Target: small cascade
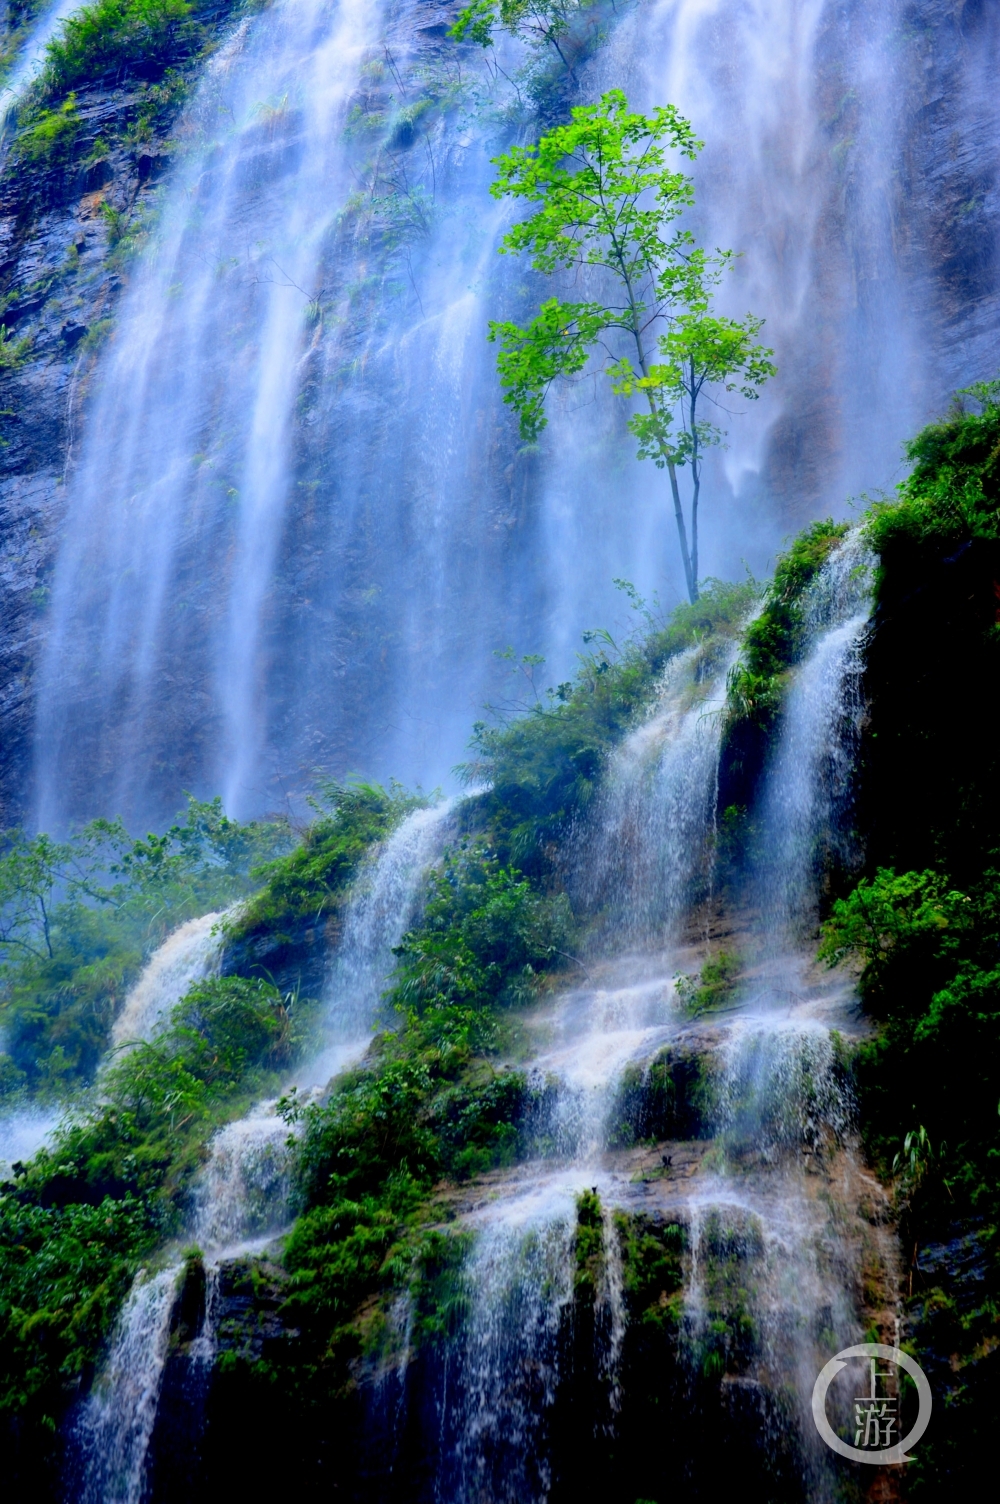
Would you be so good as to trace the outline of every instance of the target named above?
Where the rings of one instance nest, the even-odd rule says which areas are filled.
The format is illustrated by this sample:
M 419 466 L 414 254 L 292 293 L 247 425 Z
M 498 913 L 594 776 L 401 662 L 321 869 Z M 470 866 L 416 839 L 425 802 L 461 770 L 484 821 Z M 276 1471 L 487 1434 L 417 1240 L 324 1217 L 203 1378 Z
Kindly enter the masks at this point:
M 709 853 L 707 835 L 711 829 L 728 663 L 709 664 L 697 647 L 675 657 L 666 668 L 653 713 L 627 737 L 613 755 L 601 798 L 583 839 L 577 867 L 582 867 L 581 895 L 590 910 L 604 910 L 617 948 L 669 943 L 701 880 L 707 882 Z
M 627 1321 L 624 1284 L 624 1268 L 619 1230 L 616 1225 L 613 1207 L 606 1205 L 602 1207 L 602 1277 L 598 1303 L 598 1315 L 601 1325 L 599 1377 L 607 1394 L 611 1425 L 619 1408 L 621 1397 L 619 1369 Z
M 345 917 L 342 946 L 332 965 L 326 1005 L 328 1043 L 301 1066 L 287 1086 L 314 1092 L 363 1054 L 370 1040 L 376 1007 L 393 965 L 392 951 L 413 915 L 425 869 L 438 853 L 448 825 L 451 804 L 413 811 L 375 853 L 358 879 Z M 208 1285 L 203 1328 L 188 1354 L 203 1369 L 215 1349 L 212 1296 L 220 1262 L 263 1248 L 288 1226 L 291 1185 L 290 1130 L 273 1100 L 258 1104 L 244 1117 L 221 1128 L 212 1138 L 209 1159 L 196 1185 L 190 1235 L 204 1257 Z M 175 1268 L 150 1281 L 140 1277 L 125 1310 L 105 1373 L 87 1406 L 80 1430 L 86 1477 L 83 1504 L 96 1504 L 120 1472 L 130 1491 L 106 1494 L 111 1504 L 132 1504 L 140 1498 L 172 1316 L 174 1291 L 179 1270 Z M 119 1025 L 131 1021 L 121 1038 L 145 1037 L 157 1019 L 218 956 L 219 944 L 212 932 L 219 915 L 209 915 L 183 926 L 156 952 L 126 1003 Z M 141 1383 L 136 1380 L 137 1351 L 146 1348 L 149 1363 Z
M 852 859 L 843 832 L 862 714 L 861 691 L 862 653 L 869 612 L 872 561 L 860 537 L 853 535 L 833 554 L 810 589 L 805 602 L 805 620 L 811 646 L 793 681 L 784 714 L 781 737 L 769 770 L 763 804 L 758 883 L 764 941 L 772 953 L 795 942 L 799 932 L 815 924 L 816 880 L 828 858 Z
M 753 1017 L 735 1021 L 720 1051 L 723 1067 L 718 1093 L 715 1131 L 727 1151 L 738 1158 L 750 1151 L 758 1162 L 774 1163 L 783 1152 L 821 1153 L 831 1142 L 842 1143 L 852 1124 L 853 1102 L 838 1065 L 830 1030 L 819 1023 L 779 1017 L 767 1023 Z
M 501 1504 L 531 1504 L 546 1499 L 551 1481 L 545 1442 L 546 1422 L 557 1393 L 560 1340 L 573 1293 L 573 1201 L 568 1194 L 541 1195 L 536 1192 L 496 1208 L 481 1227 L 467 1273 L 470 1309 L 452 1388 L 452 1424 L 458 1429 L 444 1495 L 459 1504 L 476 1504 L 485 1498 Z
M 212 1140 L 211 1155 L 196 1189 L 192 1236 L 197 1246 L 207 1255 L 229 1254 L 249 1243 L 275 1237 L 287 1224 L 290 1178 L 289 1127 L 276 1113 L 274 1102 L 266 1102 L 246 1117 L 221 1128 Z
M 413 918 L 421 876 L 439 853 L 455 802 L 451 799 L 410 814 L 384 844 L 372 854 L 356 881 L 340 944 L 334 956 L 327 988 L 327 1010 L 331 1025 L 346 1039 L 355 1039 L 369 1033 L 385 981 L 394 964 L 393 951 Z
M 140 1272 L 121 1314 L 105 1370 L 88 1397 L 76 1427 L 76 1439 L 85 1473 L 78 1504 L 140 1504 L 143 1491 L 146 1453 L 153 1430 L 161 1382 L 169 1345 L 170 1317 L 181 1269 L 178 1264 L 149 1277 Z
M 128 996 L 112 1030 L 112 1043 L 117 1046 L 133 1040 L 145 1040 L 151 1037 L 158 1023 L 164 1020 L 193 984 L 216 973 L 221 955 L 222 940 L 216 929 L 223 913 L 212 912 L 188 921 L 170 934 L 151 956 Z

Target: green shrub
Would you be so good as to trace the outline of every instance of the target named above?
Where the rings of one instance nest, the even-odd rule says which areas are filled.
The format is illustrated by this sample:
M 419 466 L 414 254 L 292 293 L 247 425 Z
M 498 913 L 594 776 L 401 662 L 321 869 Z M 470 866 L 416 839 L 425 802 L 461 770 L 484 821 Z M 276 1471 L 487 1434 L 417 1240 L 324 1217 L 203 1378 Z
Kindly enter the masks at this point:
M 752 581 L 737 586 L 709 580 L 698 602 L 679 606 L 664 623 L 658 622 L 631 588 L 620 581 L 644 619 L 645 631 L 632 635 L 621 648 L 604 632 L 585 633 L 585 642 L 598 644 L 581 656 L 577 678 L 548 691 L 527 714 L 514 717 L 499 715 L 495 724 L 476 723 L 472 741 L 473 757 L 460 770 L 469 783 L 490 786 L 480 802 L 495 846 L 503 858 L 535 877 L 548 871 L 555 844 L 595 796 L 609 752 L 649 702 L 668 661 L 689 647 L 728 641 L 740 630 L 758 592 Z M 524 665 L 534 669 L 536 660 L 528 658 Z
M 61 844 L 41 835 L 30 839 L 18 831 L 5 831 L 0 848 L 0 1017 L 8 1050 L 33 1093 L 57 1097 L 78 1083 L 91 1081 L 108 1042 L 114 1018 L 148 954 L 183 921 L 231 903 L 252 889 L 251 868 L 290 842 L 284 823 L 253 822 L 241 825 L 226 819 L 219 803 L 190 800 L 184 818 L 165 833 L 135 840 L 119 821 L 97 820 Z
M 328 782 L 322 786 L 317 819 L 304 831 L 300 843 L 286 855 L 254 867 L 252 874 L 262 886 L 226 928 L 232 943 L 248 940 L 257 933 L 265 933 L 273 940 L 294 940 L 306 925 L 316 926 L 326 917 L 336 914 L 346 899 L 350 885 L 373 845 L 387 838 L 406 815 L 427 803 L 392 784 L 388 792 L 376 784 Z
M 874 500 L 866 512 L 865 535 L 884 568 L 893 568 L 893 557 L 899 547 L 959 543 L 976 538 L 995 540 L 1000 533 L 997 505 L 1000 494 L 1000 382 L 979 383 L 959 394 L 953 412 L 939 422 L 930 425 L 906 445 L 906 457 L 914 465 L 910 474 L 898 487 L 898 498 Z M 963 401 L 968 397 L 979 406 L 980 412 L 969 411 Z
M 217 1127 L 246 1109 L 251 1094 L 276 1085 L 275 1069 L 286 1066 L 295 1048 L 286 1001 L 268 982 L 228 978 L 197 985 L 182 999 L 154 1039 L 125 1046 L 101 1077 L 101 1104 L 60 1126 L 53 1141 L 0 1190 L 0 1414 L 15 1412 L 43 1454 L 77 1382 L 95 1365 L 132 1278 L 157 1247 L 183 1230 L 193 1179 L 204 1164 L 209 1138 Z
M 732 999 L 738 983 L 742 968 L 739 956 L 731 952 L 721 951 L 717 956 L 707 961 L 697 976 L 680 975 L 675 980 L 677 994 L 684 1009 L 691 1016 L 696 1017 L 703 1013 L 725 1006 Z
M 196 51 L 204 40 L 202 29 L 192 18 L 192 7 L 187 0 L 95 0 L 65 21 L 60 32 L 49 45 L 46 65 L 40 80 L 40 91 L 48 98 L 77 87 L 113 79 L 119 81 L 130 74 L 153 79 L 160 77 L 170 65 Z
M 31 337 L 24 337 L 19 340 L 12 340 L 6 325 L 0 324 L 0 371 L 7 370 L 16 370 L 26 361 L 31 349 Z
M 404 936 L 396 953 L 399 959 L 394 997 L 403 1007 L 420 1011 L 445 1005 L 525 1002 L 530 999 L 539 972 L 566 954 L 564 948 L 572 939 L 573 919 L 566 897 L 547 898 L 538 894 L 523 874 L 503 866 L 482 838 L 446 853 L 439 868 L 432 873 L 419 927 Z
M 815 522 L 795 538 L 790 549 L 779 558 L 760 613 L 748 624 L 742 639 L 740 659 L 730 673 L 728 687 L 728 715 L 730 726 L 745 719 L 767 727 L 777 715 L 782 696 L 782 676 L 800 657 L 805 644 L 805 623 L 803 605 L 804 593 L 849 530 L 849 525 L 828 520 Z

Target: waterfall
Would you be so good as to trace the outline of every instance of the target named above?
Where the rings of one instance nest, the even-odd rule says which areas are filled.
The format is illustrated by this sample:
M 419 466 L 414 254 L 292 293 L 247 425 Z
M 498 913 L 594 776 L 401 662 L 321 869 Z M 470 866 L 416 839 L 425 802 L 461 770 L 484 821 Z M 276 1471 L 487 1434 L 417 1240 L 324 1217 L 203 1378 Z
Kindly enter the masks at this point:
M 603 1162 L 616 1086 L 627 1064 L 649 1058 L 676 1030 L 672 975 L 675 929 L 690 898 L 691 881 L 708 861 L 726 667 L 707 666 L 698 652 L 683 655 L 668 668 L 654 712 L 626 739 L 611 761 L 606 789 L 573 853 L 595 900 L 609 903 L 626 945 L 644 940 L 648 949 L 596 963 L 587 982 L 566 992 L 537 1020 L 544 1042 L 530 1061 L 537 1080 L 558 1083 L 552 1126 L 562 1163 L 530 1166 L 491 1206 L 468 1219 L 476 1240 L 465 1272 L 470 1310 L 454 1362 L 454 1456 L 444 1460 L 446 1498 L 541 1503 L 551 1486 L 545 1418 L 559 1395 L 559 1358 L 573 1286 L 575 1195 L 591 1187 L 608 1199 L 603 1207 L 601 1277 L 595 1308 L 595 1347 L 610 1427 L 618 1405 L 618 1367 L 625 1330 L 622 1254 L 611 1208 L 621 1200 L 622 1188 Z M 630 920 L 630 904 L 643 905 L 638 919 Z
M 765 965 L 751 968 L 737 1016 L 728 1022 L 716 1056 L 714 1169 L 699 1182 L 689 1210 L 689 1266 L 686 1296 L 687 1339 L 696 1365 L 710 1361 L 713 1301 L 724 1301 L 725 1267 L 734 1258 L 740 1265 L 756 1333 L 750 1368 L 778 1408 L 760 1415 L 761 1428 L 792 1426 L 798 1437 L 799 1461 L 811 1499 L 830 1502 L 839 1497 L 837 1477 L 813 1430 L 809 1406 L 813 1383 L 829 1352 L 859 1340 L 858 1296 L 864 1244 L 874 1235 L 852 1228 L 848 1209 L 863 1177 L 857 1152 L 853 1103 L 831 1031 L 856 1029 L 853 1004 L 842 982 L 818 981 L 795 941 L 816 910 L 816 842 L 829 837 L 847 794 L 860 719 L 860 649 L 869 614 L 870 562 L 861 539 L 852 535 L 827 562 L 804 602 L 808 647 L 791 685 L 774 752 L 765 771 L 756 889 L 760 902 L 757 924 Z M 889 1237 L 875 1234 L 879 1258 L 893 1288 L 894 1251 Z M 815 1188 L 821 1176 L 839 1176 L 836 1207 Z M 887 1219 L 887 1198 L 880 1192 L 882 1221 Z M 713 1295 L 712 1264 L 720 1271 Z
M 792 682 L 761 799 L 761 863 L 773 891 L 789 897 L 780 929 L 766 905 L 756 923 L 785 948 L 757 963 L 747 936 L 748 969 L 732 1008 L 709 1024 L 705 1038 L 679 1013 L 668 970 L 711 853 L 721 699 L 728 663 L 699 679 L 697 654 L 671 664 L 651 715 L 624 740 L 609 764 L 604 791 L 590 813 L 595 829 L 576 843 L 592 903 L 614 916 L 603 938 L 612 958 L 587 960 L 594 974 L 539 1011 L 532 1069 L 557 1092 L 550 1128 L 562 1161 L 526 1165 L 467 1219 L 477 1239 L 466 1270 L 470 1311 L 448 1369 L 459 1440 L 442 1462 L 443 1498 L 544 1501 L 552 1481 L 550 1418 L 573 1374 L 564 1369 L 573 1260 L 573 1196 L 596 1190 L 603 1206 L 601 1272 L 594 1308 L 592 1368 L 603 1396 L 594 1426 L 613 1434 L 622 1404 L 620 1369 L 628 1328 L 621 1241 L 614 1212 L 658 1211 L 686 1228 L 680 1358 L 689 1364 L 687 1397 L 692 1414 L 735 1365 L 760 1443 L 790 1458 L 811 1499 L 833 1504 L 838 1479 L 810 1421 L 811 1388 L 830 1351 L 860 1339 L 859 1302 L 863 1267 L 878 1267 L 892 1290 L 894 1255 L 886 1199 L 864 1176 L 857 1151 L 853 1100 L 833 1030 L 857 1031 L 855 1002 L 843 980 L 817 977 L 795 945 L 794 918 L 812 905 L 816 878 L 811 845 L 827 828 L 843 801 L 855 747 L 860 644 L 867 615 L 870 565 L 860 539 L 850 537 L 818 575 L 804 603 L 807 648 Z M 608 1144 L 617 1084 L 626 1065 L 641 1065 L 693 1035 L 708 1064 L 705 1132 L 713 1147 L 695 1173 L 634 1184 Z M 868 1222 L 851 1210 L 863 1194 L 877 1209 Z
M 725 702 L 728 656 L 722 667 L 705 661 L 702 649 L 695 648 L 672 659 L 663 677 L 652 713 L 613 751 L 597 810 L 588 823 L 576 864 L 584 869 L 579 884 L 588 909 L 606 910 L 606 922 L 619 948 L 675 940 L 677 927 L 692 902 L 697 879 L 707 880 L 708 836 L 714 814 L 715 780 L 719 751 L 721 712 Z
M 212 742 L 221 749 L 193 771 L 222 791 L 226 808 L 236 815 L 256 800 L 256 757 L 261 744 L 260 623 L 282 534 L 293 412 L 310 346 L 310 307 L 321 291 L 320 255 L 353 186 L 342 141 L 346 112 L 363 60 L 381 33 L 381 8 L 361 0 L 281 0 L 238 30 L 207 69 L 187 130 L 196 147 L 179 166 L 160 224 L 158 245 L 134 279 L 91 409 L 60 562 L 41 713 L 42 825 L 50 827 L 66 817 L 54 790 L 63 758 L 79 764 L 70 740 L 92 729 L 107 737 L 96 766 L 104 794 L 137 801 L 135 759 L 147 763 L 152 724 L 165 718 L 159 686 L 172 671 L 189 694 L 197 683 L 214 707 Z M 225 571 L 199 585 L 200 559 L 214 553 Z M 183 740 L 178 722 L 171 722 L 171 739 Z
M 460 756 L 470 710 L 491 690 L 490 651 L 507 641 L 548 655 L 556 675 L 568 668 L 581 621 L 612 618 L 614 575 L 671 598 L 678 578 L 664 476 L 634 460 L 617 407 L 588 381 L 554 396 L 550 426 L 536 454 L 520 453 L 484 337 L 488 318 L 523 312 L 519 273 L 494 254 L 506 212 L 488 196 L 507 98 L 488 98 L 475 58 L 446 42 L 416 0 L 386 11 L 358 0 L 280 0 L 242 23 L 213 59 L 182 127 L 185 146 L 165 184 L 162 212 L 149 254 L 135 268 L 98 366 L 67 481 L 66 516 L 38 685 L 37 774 L 42 829 L 112 808 L 151 819 L 174 808 L 182 788 L 221 793 L 233 815 L 259 811 L 317 763 L 436 783 Z M 939 376 L 929 332 L 914 328 L 899 168 L 905 142 L 897 24 L 903 1 L 848 11 L 862 44 L 846 49 L 831 0 L 655 0 L 609 20 L 607 44 L 582 71 L 581 91 L 625 84 L 636 103 L 685 108 L 708 144 L 697 166 L 697 226 L 707 243 L 740 251 L 726 310 L 764 314 L 782 373 L 752 413 L 731 420 L 728 447 L 708 459 L 703 515 L 705 569 L 717 575 L 764 569 L 791 520 L 834 505 L 856 484 L 892 480 L 882 461 L 936 399 Z
M 763 314 L 781 375 L 762 398 L 761 420 L 729 425 L 729 448 L 712 467 L 712 485 L 729 499 L 724 525 L 732 528 L 732 504 L 762 500 L 761 480 L 782 495 L 795 518 L 816 514 L 862 488 L 889 484 L 897 478 L 899 445 L 945 399 L 948 388 L 927 356 L 930 333 L 925 296 L 907 295 L 913 273 L 900 253 L 900 226 L 916 231 L 917 210 L 906 202 L 908 60 L 899 38 L 908 24 L 903 0 L 872 7 L 850 0 L 846 6 L 827 0 L 655 0 L 631 13 L 599 65 L 602 78 L 628 79 L 647 107 L 669 100 L 693 120 L 706 145 L 696 173 L 699 190 L 698 229 L 707 245 L 731 247 L 744 254 L 735 274 L 721 290 L 726 311 L 741 317 L 749 307 Z M 705 527 L 719 528 L 723 509 L 714 507 Z M 735 546 L 727 557 L 734 572 L 741 554 Z
M 85 1472 L 79 1504 L 141 1504 L 145 1457 L 155 1421 L 157 1401 L 169 1344 L 170 1316 L 181 1270 L 178 1264 L 149 1277 L 140 1272 L 121 1314 L 104 1372 L 96 1382 L 76 1426 L 76 1439 Z
M 0 148 L 6 135 L 7 118 L 20 97 L 43 67 L 47 47 L 64 21 L 81 6 L 82 0 L 54 0 L 41 13 L 24 41 L 9 73 L 0 87 Z
M 356 880 L 342 938 L 334 957 L 327 989 L 327 1011 L 332 1024 L 348 1038 L 357 1038 L 370 1030 L 380 997 L 380 989 L 394 964 L 393 951 L 412 920 L 421 877 L 437 855 L 455 803 L 454 799 L 412 813 L 370 859 Z
M 215 973 L 221 956 L 222 939 L 216 928 L 224 916 L 218 912 L 212 912 L 183 923 L 154 951 L 128 995 L 112 1030 L 112 1043 L 116 1046 L 134 1040 L 149 1040 L 159 1022 L 165 1021 L 174 1005 L 179 1002 L 194 983 Z
M 783 715 L 780 738 L 767 773 L 761 812 L 762 831 L 758 883 L 765 943 L 773 952 L 794 942 L 796 929 L 815 923 L 816 875 L 822 870 L 824 849 L 835 856 L 847 809 L 862 712 L 860 693 L 863 639 L 868 624 L 871 560 L 861 539 L 853 535 L 834 553 L 810 588 L 804 606 L 809 645 L 804 660 L 795 673 Z
M 299 1068 L 287 1086 L 315 1094 L 335 1073 L 360 1058 L 370 1040 L 375 1010 L 393 964 L 392 950 L 411 919 L 427 865 L 438 855 L 450 819 L 451 803 L 412 812 L 375 853 L 356 881 L 346 915 L 340 951 L 332 964 L 326 1002 L 326 1035 L 335 1039 Z M 85 1473 L 83 1504 L 139 1504 L 166 1352 L 179 1267 L 174 1267 L 150 1280 L 140 1273 L 126 1304 L 105 1370 L 86 1406 L 77 1432 Z M 190 1235 L 206 1260 L 210 1283 L 223 1259 L 262 1249 L 288 1226 L 291 1185 L 290 1130 L 273 1100 L 257 1104 L 245 1117 L 222 1127 L 212 1138 L 208 1161 L 196 1184 Z M 196 926 L 202 944 L 211 934 L 212 925 L 192 920 L 167 941 L 149 965 L 185 932 L 146 993 L 158 1001 L 134 1008 L 134 1027 L 150 1025 L 187 965 L 190 985 Z M 213 1312 L 208 1304 L 196 1360 L 209 1363 L 214 1347 Z
M 558 1350 L 563 1320 L 572 1295 L 572 1201 L 564 1192 L 551 1198 L 535 1195 L 508 1203 L 482 1227 L 466 1273 L 471 1307 L 455 1376 L 452 1424 L 456 1427 L 454 1474 L 447 1496 L 462 1504 L 488 1499 L 501 1504 L 529 1504 L 546 1499 L 551 1481 L 543 1436 L 548 1412 L 554 1402 L 558 1384 Z

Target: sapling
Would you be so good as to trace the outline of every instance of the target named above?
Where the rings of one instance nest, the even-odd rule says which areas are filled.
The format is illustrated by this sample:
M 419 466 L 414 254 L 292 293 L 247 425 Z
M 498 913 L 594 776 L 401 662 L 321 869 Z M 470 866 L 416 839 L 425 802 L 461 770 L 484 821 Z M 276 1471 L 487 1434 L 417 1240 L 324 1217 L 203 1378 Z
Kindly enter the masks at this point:
M 723 440 L 724 430 L 704 416 L 704 404 L 735 392 L 751 400 L 775 370 L 770 351 L 756 339 L 764 321 L 750 314 L 740 321 L 713 312 L 713 291 L 734 261 L 733 251 L 705 252 L 679 219 L 694 202 L 692 178 L 670 164 L 667 153 L 693 160 L 702 146 L 688 121 L 672 106 L 658 107 L 650 117 L 630 110 L 623 91 L 610 90 L 597 103 L 573 108 L 570 123 L 554 127 L 531 146 L 515 148 L 495 160 L 500 172 L 491 190 L 496 198 L 517 197 L 537 208 L 503 237 L 501 252 L 530 255 L 533 268 L 547 275 L 572 272 L 605 297 L 577 302 L 549 297 L 526 327 L 511 321 L 491 321 L 489 339 L 500 343 L 498 366 L 506 400 L 518 412 L 522 437 L 534 441 L 545 424 L 545 396 L 553 380 L 577 376 L 596 358 L 616 395 L 643 400 L 646 411 L 632 411 L 627 424 L 638 441 L 638 455 L 667 470 L 689 599 L 698 599 L 698 521 L 704 449 Z M 692 480 L 687 516 L 680 495 L 678 471 L 686 467 Z

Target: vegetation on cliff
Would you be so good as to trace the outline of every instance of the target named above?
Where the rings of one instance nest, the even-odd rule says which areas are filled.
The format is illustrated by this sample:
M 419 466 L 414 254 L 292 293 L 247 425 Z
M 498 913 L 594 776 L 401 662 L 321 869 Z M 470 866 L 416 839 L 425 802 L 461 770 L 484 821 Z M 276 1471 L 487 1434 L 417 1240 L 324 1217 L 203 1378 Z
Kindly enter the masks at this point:
M 94 0 L 69 16 L 47 47 L 44 66 L 18 106 L 12 154 L 21 171 L 38 173 L 105 158 L 116 143 L 138 145 L 166 127 L 187 96 L 199 66 L 216 45 L 218 24 L 236 5 L 232 3 L 191 3 L 187 0 Z M 82 106 L 84 96 L 100 89 L 127 90 L 128 97 L 111 117 L 106 109 L 93 129 Z
M 996 1190 L 1000 1137 L 1000 806 L 996 798 L 1000 769 L 995 706 L 1000 658 L 1000 386 L 992 384 L 964 393 L 950 416 L 924 430 L 907 449 L 913 468 L 894 501 L 877 501 L 868 511 L 865 531 L 878 559 L 873 630 L 866 651 L 867 726 L 862 740 L 858 821 L 867 843 L 866 870 L 852 890 L 834 904 L 824 927 L 821 955 L 859 958 L 863 999 L 880 1025 L 878 1035 L 859 1050 L 857 1068 L 864 1133 L 870 1152 L 885 1175 L 899 1175 L 912 1336 L 935 1391 L 935 1426 L 911 1471 L 911 1489 L 934 1496 L 982 1454 L 1000 1379 L 1000 1201 Z
M 665 622 L 644 611 L 643 626 L 618 647 L 606 633 L 591 634 L 576 678 L 476 726 L 466 777 L 485 788 L 460 805 L 453 843 L 426 877 L 416 922 L 400 943 L 373 1047 L 317 1104 L 288 1093 L 281 1108 L 295 1137 L 296 1221 L 284 1247 L 283 1341 L 225 1358 L 218 1381 L 233 1394 L 260 1393 L 299 1429 L 400 1350 L 393 1303 L 406 1296 L 418 1339 L 434 1341 L 463 1320 L 463 1236 L 448 1232 L 465 1181 L 561 1148 L 549 1085 L 518 1067 L 522 1013 L 574 959 L 587 921 L 563 891 L 558 850 L 599 789 L 609 752 L 643 712 L 670 657 L 692 649 L 692 671 L 717 666 L 760 592 L 716 583 Z M 3 856 L 6 1056 L 0 1082 L 11 1098 L 94 1076 L 116 1008 L 149 947 L 185 917 L 244 898 L 226 928 L 225 977 L 191 988 L 156 1035 L 110 1059 L 99 1090 L 0 1194 L 0 1407 L 24 1417 L 21 1446 L 51 1457 L 50 1427 L 89 1381 L 134 1272 L 183 1231 L 211 1132 L 281 1081 L 310 1036 L 310 1006 L 264 971 L 263 956 L 295 970 L 304 948 L 329 949 L 365 857 L 424 801 L 399 789 L 350 782 L 321 788 L 314 819 L 292 848 L 285 825 L 236 826 L 214 805 L 195 804 L 165 836 L 136 841 L 104 821 L 63 845 L 11 833 Z M 863 1128 L 873 1162 L 899 1186 L 905 1235 L 916 1251 L 907 1276 L 914 1345 L 950 1398 L 949 1417 L 913 1475 L 914 1487 L 948 1478 L 995 1381 L 1000 1021 L 1000 820 L 992 794 L 1000 768 L 982 686 L 996 682 L 1000 411 L 994 390 L 980 390 L 979 411 L 957 413 L 917 438 L 899 501 L 874 503 L 865 522 L 879 565 L 866 671 L 867 705 L 855 816 L 867 841 L 866 869 L 828 908 L 820 952 L 829 961 L 858 958 L 862 994 L 878 1031 L 853 1057 Z M 676 1348 L 683 1229 L 637 1217 L 606 1218 L 593 1192 L 577 1206 L 574 1303 L 579 1332 L 595 1332 L 610 1229 L 618 1240 L 629 1325 L 621 1372 L 638 1395 L 666 1340 Z M 741 666 L 732 677 L 726 754 L 750 728 L 766 751 L 787 673 L 804 651 L 806 592 L 846 529 L 818 522 L 793 542 L 742 641 Z M 706 1229 L 706 1324 L 688 1361 L 695 1386 L 744 1372 L 757 1339 L 752 1299 L 760 1231 L 750 1222 Z M 711 1061 L 673 1049 L 623 1078 L 616 1108 L 615 1146 L 698 1135 L 712 1101 Z M 722 954 L 685 991 L 693 1014 L 726 1005 L 736 964 Z M 962 1288 L 949 1291 L 928 1248 L 978 1261 Z M 519 667 L 532 686 L 542 663 L 528 658 Z M 740 696 L 740 676 L 765 688 Z
M 289 1002 L 267 981 L 226 978 L 202 983 L 188 993 L 149 1041 L 136 1042 L 117 1052 L 102 1075 L 98 1102 L 66 1118 L 51 1142 L 26 1165 L 14 1164 L 14 1179 L 0 1187 L 0 1422 L 8 1439 L 11 1477 L 29 1479 L 41 1490 L 58 1460 L 55 1438 L 69 1402 L 89 1386 L 120 1306 L 139 1268 L 182 1231 L 189 1216 L 192 1180 L 205 1163 L 209 1138 L 218 1126 L 240 1115 L 268 1086 L 273 1091 L 305 1038 L 305 1029 Z
M 257 887 L 251 869 L 292 841 L 285 822 L 235 823 L 223 814 L 220 801 L 190 800 L 182 818 L 163 834 L 134 838 L 120 821 L 97 820 L 63 842 L 10 830 L 0 839 L 0 1027 L 3 1045 L 0 1099 L 17 1095 L 53 1099 L 91 1080 L 109 1041 L 112 1023 L 146 958 L 173 928 L 192 918 L 230 905 Z

